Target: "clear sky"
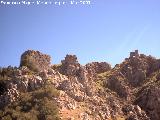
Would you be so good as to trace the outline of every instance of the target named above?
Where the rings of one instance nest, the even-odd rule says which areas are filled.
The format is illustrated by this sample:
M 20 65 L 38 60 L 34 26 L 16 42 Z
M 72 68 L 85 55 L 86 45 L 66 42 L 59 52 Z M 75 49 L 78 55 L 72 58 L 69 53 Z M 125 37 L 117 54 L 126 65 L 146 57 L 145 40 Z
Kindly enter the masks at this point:
M 6 66 L 10 65 L 15 66 L 19 66 L 20 58 L 21 55 L 24 51 L 29 49 L 38 50 L 44 53 L 51 55 L 53 64 L 59 63 L 64 58 L 66 54 L 76 54 L 78 58 L 80 63 L 85 64 L 89 62 L 96 61 L 105 61 L 110 63 L 114 65 L 123 61 L 123 59 L 129 56 L 129 52 L 138 49 L 142 53 L 149 55 L 150 54 L 160 59 L 160 0 L 91 0 L 91 5 L 63 5 L 59 6 L 55 5 L 29 5 L 31 6 L 23 5 L 4 5 L 0 4 L 0 66 Z

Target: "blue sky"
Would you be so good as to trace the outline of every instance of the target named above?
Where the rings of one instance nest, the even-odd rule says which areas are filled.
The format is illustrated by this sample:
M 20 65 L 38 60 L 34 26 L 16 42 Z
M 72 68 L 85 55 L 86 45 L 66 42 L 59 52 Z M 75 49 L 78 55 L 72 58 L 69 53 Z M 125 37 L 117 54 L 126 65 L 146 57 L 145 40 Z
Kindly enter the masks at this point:
M 59 6 L 49 5 L 43 5 L 39 6 L 33 5 L 29 6 L 21 5 L 0 5 L 0 66 L 6 66 L 10 65 L 15 66 L 19 66 L 20 58 L 21 55 L 24 51 L 29 49 L 38 50 L 44 53 L 51 55 L 53 64 L 59 63 L 64 58 L 66 54 L 76 54 L 78 58 L 80 63 L 85 64 L 89 62 L 96 61 L 105 61 L 110 63 L 114 65 L 123 61 L 127 57 L 129 56 L 129 52 L 138 49 L 142 53 L 149 55 L 150 54 L 160 59 L 160 6 L 159 8 L 160 2 L 159 0 L 91 0 L 91 5 L 63 5 Z

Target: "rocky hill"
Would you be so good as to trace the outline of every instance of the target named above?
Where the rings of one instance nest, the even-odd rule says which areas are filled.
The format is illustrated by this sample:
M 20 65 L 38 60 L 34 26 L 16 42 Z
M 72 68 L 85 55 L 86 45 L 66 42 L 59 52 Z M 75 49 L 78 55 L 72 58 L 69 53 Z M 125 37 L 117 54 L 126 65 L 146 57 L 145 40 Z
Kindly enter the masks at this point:
M 82 66 L 75 55 L 68 55 L 62 60 L 60 64 L 51 64 L 51 57 L 38 51 L 28 50 L 22 54 L 19 67 L 14 67 L 0 68 L 0 119 L 3 120 L 74 120 L 160 120 L 160 60 L 153 57 L 138 53 L 138 50 L 131 52 L 129 58 L 126 58 L 122 63 L 118 64 L 113 68 L 106 62 L 92 62 Z

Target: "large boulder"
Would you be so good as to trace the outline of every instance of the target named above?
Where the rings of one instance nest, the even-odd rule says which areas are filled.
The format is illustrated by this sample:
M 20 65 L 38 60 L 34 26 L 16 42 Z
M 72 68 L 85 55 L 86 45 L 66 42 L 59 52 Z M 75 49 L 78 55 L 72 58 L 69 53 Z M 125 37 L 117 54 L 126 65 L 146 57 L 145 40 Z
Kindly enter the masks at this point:
M 30 50 L 28 50 L 24 52 L 21 56 L 20 66 L 26 66 L 30 69 L 36 71 L 41 71 L 49 68 L 50 66 L 51 61 L 51 57 L 48 55 L 42 53 L 38 51 Z

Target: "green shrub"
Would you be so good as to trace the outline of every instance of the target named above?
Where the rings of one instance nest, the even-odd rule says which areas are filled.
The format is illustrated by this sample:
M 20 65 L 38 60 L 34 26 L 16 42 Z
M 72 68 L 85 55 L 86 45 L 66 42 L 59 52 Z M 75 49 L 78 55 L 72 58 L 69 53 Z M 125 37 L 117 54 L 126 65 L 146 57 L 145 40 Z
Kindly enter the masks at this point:
M 29 69 L 35 72 L 38 72 L 39 70 L 39 69 L 34 60 L 31 56 L 26 56 L 22 59 L 21 64 L 20 66 L 22 66 L 20 67 L 25 66 L 29 68 Z
M 4 107 L 0 112 L 0 120 L 37 120 L 59 120 L 59 115 L 58 108 L 55 101 L 53 100 L 53 96 L 54 97 L 58 96 L 58 91 L 52 86 L 48 84 L 49 85 L 47 85 L 40 89 L 32 92 L 22 93 L 21 93 L 19 101 L 15 102 Z

